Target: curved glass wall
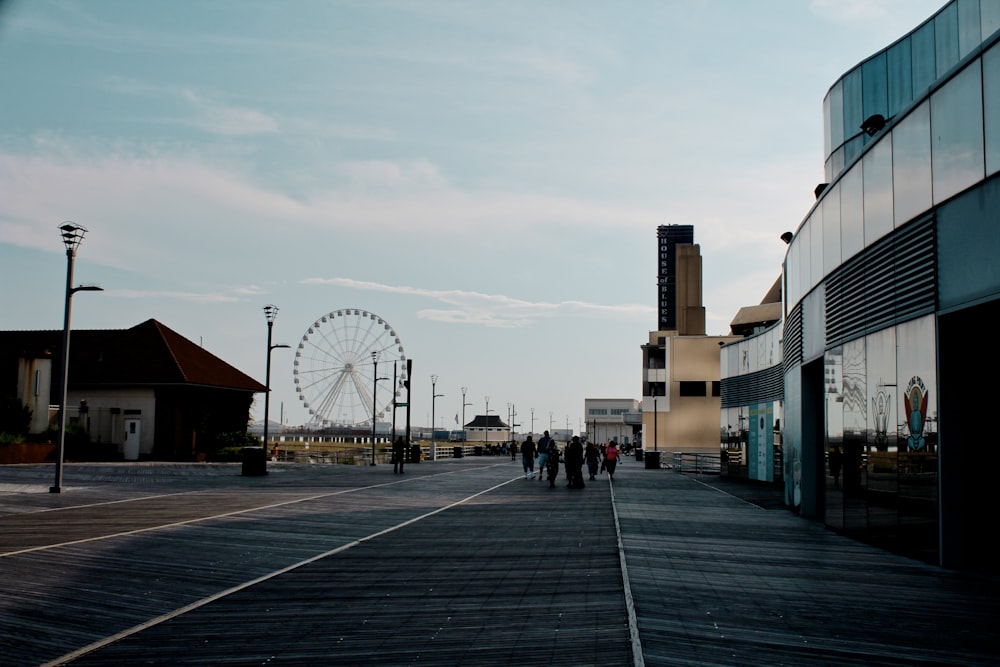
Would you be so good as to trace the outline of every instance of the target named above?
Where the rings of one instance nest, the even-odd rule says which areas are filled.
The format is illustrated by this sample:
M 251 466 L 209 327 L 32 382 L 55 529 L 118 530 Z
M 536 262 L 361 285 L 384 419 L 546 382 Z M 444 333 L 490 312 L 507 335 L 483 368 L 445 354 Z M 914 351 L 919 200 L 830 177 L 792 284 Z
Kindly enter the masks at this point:
M 785 258 L 786 315 L 837 266 L 905 224 L 1000 170 L 1000 34 L 985 44 L 984 50 L 937 84 L 924 101 L 912 105 L 862 148 L 857 137 L 860 159 L 855 160 L 828 186 L 795 234 Z M 847 90 L 858 89 L 859 100 L 865 87 L 861 77 L 844 79 L 831 90 L 831 100 L 835 100 L 841 83 L 847 111 Z M 964 0 L 956 0 L 944 16 L 955 16 L 957 29 L 962 26 Z M 1000 2 L 993 2 L 995 16 L 989 25 L 996 26 L 1000 20 Z M 873 104 L 893 98 L 872 92 Z M 939 25 L 940 12 L 933 21 L 925 24 L 920 30 Z M 879 80 L 887 90 L 891 88 L 891 76 Z M 952 49 L 947 40 L 941 50 L 950 53 Z M 942 19 L 940 25 L 952 25 L 951 19 Z M 877 62 L 891 63 L 891 56 Z M 956 37 L 959 51 L 964 43 Z M 969 15 L 984 16 L 969 9 Z M 827 135 L 836 140 L 836 130 Z M 914 40 L 916 31 L 905 39 Z
M 831 87 L 824 101 L 824 133 L 826 180 L 832 182 L 872 139 L 860 130 L 860 123 L 876 113 L 890 120 L 913 102 L 922 97 L 933 84 L 1000 29 L 1000 3 L 995 0 L 952 0 L 919 27 L 884 50 L 872 56 L 846 74 Z

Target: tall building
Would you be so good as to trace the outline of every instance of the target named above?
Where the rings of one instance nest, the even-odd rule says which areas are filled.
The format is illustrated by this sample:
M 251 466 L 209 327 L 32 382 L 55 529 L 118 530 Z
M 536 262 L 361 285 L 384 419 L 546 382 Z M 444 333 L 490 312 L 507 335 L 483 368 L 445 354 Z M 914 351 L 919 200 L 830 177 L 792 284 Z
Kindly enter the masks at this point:
M 705 309 L 702 303 L 702 263 L 699 246 L 694 243 L 694 227 L 689 225 L 663 225 L 657 229 L 659 268 L 659 329 L 650 333 L 647 342 L 641 346 L 643 371 L 642 428 L 642 446 L 645 451 L 663 452 L 664 456 L 680 453 L 717 453 L 719 448 L 720 376 L 719 345 L 736 337 L 705 336 Z
M 781 235 L 790 241 L 782 267 L 783 305 L 780 346 L 785 418 L 781 427 L 786 502 L 804 516 L 820 518 L 832 529 L 929 562 L 956 568 L 991 569 L 992 481 L 991 398 L 1000 363 L 983 325 L 1000 319 L 1000 144 L 1000 3 L 995 0 L 952 0 L 910 33 L 861 62 L 833 83 L 823 101 L 825 181 L 816 188 L 817 201 L 794 232 Z M 726 381 L 737 378 L 740 368 L 729 368 Z M 724 347 L 722 358 L 740 358 Z M 756 337 L 774 336 L 770 329 Z
M 659 253 L 658 280 L 658 330 L 672 330 L 678 328 L 678 274 L 684 267 L 678 267 L 676 249 L 679 244 L 694 245 L 694 227 L 690 225 L 660 225 L 657 230 Z M 692 282 L 682 276 L 680 285 L 683 298 L 683 287 Z

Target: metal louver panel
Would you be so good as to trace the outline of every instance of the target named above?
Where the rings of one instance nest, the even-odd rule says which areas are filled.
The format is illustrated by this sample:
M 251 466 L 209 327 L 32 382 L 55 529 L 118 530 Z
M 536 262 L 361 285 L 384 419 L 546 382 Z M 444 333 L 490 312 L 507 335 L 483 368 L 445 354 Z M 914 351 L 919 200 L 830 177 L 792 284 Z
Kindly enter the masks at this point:
M 937 273 L 936 268 L 936 241 L 934 219 L 929 217 L 910 224 L 872 245 L 841 266 L 826 281 L 826 343 L 828 347 L 852 340 L 871 332 L 933 312 L 936 306 Z

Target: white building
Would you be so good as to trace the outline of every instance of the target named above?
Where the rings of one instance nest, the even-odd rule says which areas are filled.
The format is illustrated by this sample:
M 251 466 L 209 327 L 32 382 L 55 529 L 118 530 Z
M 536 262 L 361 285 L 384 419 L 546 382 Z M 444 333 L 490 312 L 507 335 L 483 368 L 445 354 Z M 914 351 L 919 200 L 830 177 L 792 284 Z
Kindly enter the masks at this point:
M 633 443 L 633 422 L 641 423 L 638 400 L 626 398 L 586 398 L 585 403 L 585 427 L 588 441 L 596 443 L 605 443 L 609 441 L 615 441 L 623 445 Z M 638 419 L 629 420 L 629 414 Z

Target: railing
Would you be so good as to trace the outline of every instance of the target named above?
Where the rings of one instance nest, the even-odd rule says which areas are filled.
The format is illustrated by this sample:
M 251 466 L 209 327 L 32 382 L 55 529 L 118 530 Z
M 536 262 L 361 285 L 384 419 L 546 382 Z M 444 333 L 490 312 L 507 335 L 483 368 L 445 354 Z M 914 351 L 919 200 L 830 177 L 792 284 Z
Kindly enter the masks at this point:
M 686 472 L 700 474 L 719 474 L 721 471 L 721 455 L 718 453 L 691 453 L 677 452 L 672 454 L 672 464 L 674 471 L 682 473 Z

